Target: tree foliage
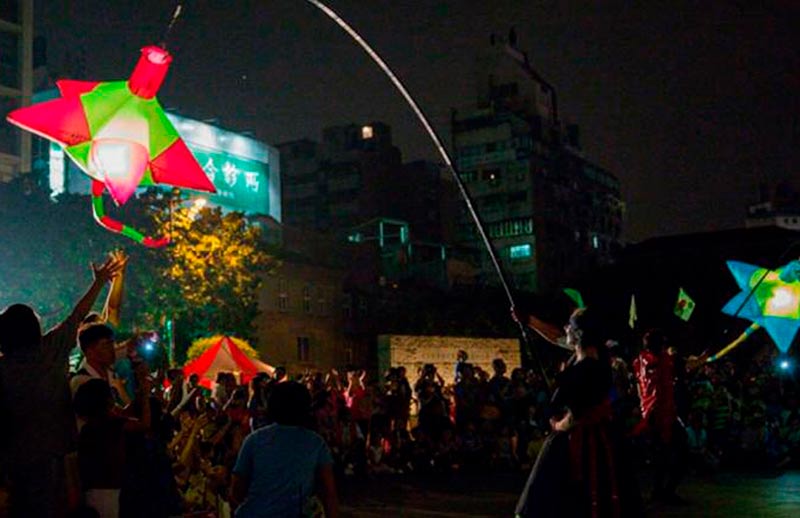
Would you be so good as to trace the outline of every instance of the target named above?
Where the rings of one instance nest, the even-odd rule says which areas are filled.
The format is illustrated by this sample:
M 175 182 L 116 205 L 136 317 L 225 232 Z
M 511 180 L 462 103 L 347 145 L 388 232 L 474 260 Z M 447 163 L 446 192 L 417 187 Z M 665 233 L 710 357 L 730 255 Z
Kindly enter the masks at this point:
M 252 338 L 254 320 L 258 313 L 258 292 L 262 275 L 276 265 L 275 260 L 264 249 L 260 229 L 241 213 L 224 213 L 219 209 L 205 208 L 198 211 L 168 193 L 154 190 L 120 208 L 111 208 L 112 215 L 155 234 L 167 231 L 174 242 L 162 249 L 149 249 L 101 228 L 92 220 L 89 196 L 63 194 L 53 201 L 47 191 L 27 177 L 0 186 L 0 305 L 22 302 L 30 304 L 42 315 L 45 325 L 52 325 L 67 314 L 91 279 L 89 262 L 102 260 L 105 253 L 120 248 L 130 256 L 122 312 L 122 335 L 138 330 L 161 330 L 168 319 L 173 319 L 178 360 L 194 339 L 212 334 L 224 334 Z
M 212 334 L 235 335 L 251 339 L 254 331 L 253 323 L 258 314 L 258 298 L 262 275 L 277 266 L 275 259 L 265 251 L 260 227 L 251 223 L 244 214 L 236 212 L 224 212 L 219 208 L 200 208 L 190 203 L 177 203 L 172 199 L 150 200 L 151 216 L 156 220 L 159 230 L 170 235 L 172 242 L 164 251 L 160 261 L 154 262 L 153 281 L 145 290 L 148 294 L 147 312 L 150 319 L 161 321 L 173 319 L 179 359 L 187 344 L 198 338 Z

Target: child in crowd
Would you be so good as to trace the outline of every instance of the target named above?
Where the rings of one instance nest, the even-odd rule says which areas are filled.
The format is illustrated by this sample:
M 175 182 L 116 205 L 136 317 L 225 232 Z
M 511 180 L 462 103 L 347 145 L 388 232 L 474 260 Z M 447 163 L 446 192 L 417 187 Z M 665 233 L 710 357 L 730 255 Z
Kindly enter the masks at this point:
M 100 518 L 115 518 L 119 516 L 121 490 L 123 486 L 127 465 L 126 456 L 127 442 L 132 434 L 145 434 L 150 430 L 151 418 L 150 400 L 149 395 L 152 385 L 145 368 L 139 367 L 137 371 L 137 383 L 138 391 L 135 404 L 139 411 L 138 419 L 132 419 L 119 416 L 112 412 L 115 402 L 112 390 L 107 381 L 99 378 L 92 378 L 82 384 L 77 390 L 74 402 L 76 414 L 86 422 L 81 429 L 78 442 L 78 460 L 86 504 L 99 513 Z

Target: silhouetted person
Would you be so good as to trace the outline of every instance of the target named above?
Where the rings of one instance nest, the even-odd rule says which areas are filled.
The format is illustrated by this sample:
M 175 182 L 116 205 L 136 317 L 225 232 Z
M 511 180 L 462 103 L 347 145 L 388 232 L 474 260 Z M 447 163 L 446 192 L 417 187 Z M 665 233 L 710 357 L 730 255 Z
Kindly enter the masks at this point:
M 643 336 L 643 349 L 633 362 L 641 408 L 642 421 L 635 432 L 646 432 L 652 440 L 654 451 L 654 466 L 655 474 L 653 498 L 668 503 L 681 503 L 682 501 L 675 492 L 688 467 L 688 448 L 686 432 L 678 417 L 678 407 L 676 399 L 676 379 L 681 378 L 684 370 L 683 363 L 674 351 L 667 348 L 666 336 L 659 330 L 650 330 Z
M 642 515 L 641 502 L 625 446 L 614 422 L 610 399 L 612 384 L 611 368 L 604 354 L 604 326 L 602 320 L 589 308 L 575 310 L 565 329 L 567 345 L 575 351 L 575 361 L 566 367 L 558 376 L 551 404 L 554 414 L 550 421 L 553 432 L 544 443 L 516 508 L 516 516 L 523 518 L 570 517 L 630 517 Z
M 110 257 L 102 266 L 92 266 L 94 277 L 92 284 L 65 321 L 43 335 L 38 315 L 30 307 L 20 304 L 9 306 L 0 317 L 0 346 L 4 355 L 0 360 L 0 448 L 9 474 L 11 517 L 31 517 L 57 518 L 65 515 L 68 509 L 64 456 L 73 450 L 76 430 L 67 375 L 69 354 L 75 345 L 79 326 L 89 312 L 104 286 L 118 274 L 125 263 Z

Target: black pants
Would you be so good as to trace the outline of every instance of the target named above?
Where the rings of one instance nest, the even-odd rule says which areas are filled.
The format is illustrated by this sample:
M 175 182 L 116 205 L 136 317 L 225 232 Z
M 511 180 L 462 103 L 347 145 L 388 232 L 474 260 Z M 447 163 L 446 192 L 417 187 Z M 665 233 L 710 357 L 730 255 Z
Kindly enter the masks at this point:
M 684 477 L 688 469 L 689 457 L 689 451 L 686 432 L 682 424 L 677 419 L 673 422 L 671 438 L 668 442 L 663 440 L 658 431 L 654 430 L 653 439 L 654 453 L 653 457 L 654 467 L 654 486 L 653 493 L 655 497 L 668 497 L 674 495 L 678 485 Z

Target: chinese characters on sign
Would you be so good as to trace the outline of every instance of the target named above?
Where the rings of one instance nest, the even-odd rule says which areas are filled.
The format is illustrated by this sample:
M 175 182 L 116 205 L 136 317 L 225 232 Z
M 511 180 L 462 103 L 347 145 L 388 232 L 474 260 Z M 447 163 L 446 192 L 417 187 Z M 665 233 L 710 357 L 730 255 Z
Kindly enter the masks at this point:
M 260 187 L 259 172 L 241 170 L 234 164 L 229 161 L 225 161 L 222 167 L 223 179 L 228 186 L 233 187 L 237 184 L 240 176 L 244 176 L 246 189 L 258 194 Z M 205 163 L 203 169 L 211 182 L 216 182 L 217 174 L 220 170 L 216 165 L 213 157 L 209 157 Z
M 237 167 L 233 164 L 229 162 L 225 162 L 223 166 L 223 173 L 225 181 L 231 188 L 236 184 L 240 172 Z
M 209 157 L 207 161 L 203 167 L 203 169 L 206 173 L 207 176 L 212 183 L 215 182 L 216 174 L 218 170 L 215 165 L 213 159 Z
M 259 177 L 257 172 L 244 171 L 245 180 L 245 184 L 247 188 L 254 192 L 258 192 L 260 187 Z
M 227 153 L 194 146 L 190 145 L 190 149 L 201 165 L 208 178 L 216 187 L 217 193 L 209 198 L 209 201 L 216 202 L 234 210 L 241 210 L 254 213 L 269 214 L 269 165 L 259 161 L 245 158 Z

